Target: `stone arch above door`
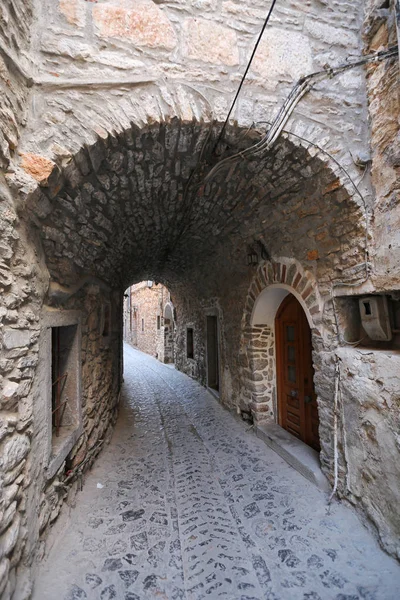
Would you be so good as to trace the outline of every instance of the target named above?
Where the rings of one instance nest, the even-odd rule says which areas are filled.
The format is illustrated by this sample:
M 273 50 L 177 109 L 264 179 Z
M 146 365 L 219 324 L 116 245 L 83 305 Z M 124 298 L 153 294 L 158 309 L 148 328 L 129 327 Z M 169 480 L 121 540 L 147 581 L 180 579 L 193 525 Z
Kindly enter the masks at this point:
M 318 327 L 321 321 L 322 313 L 322 303 L 315 278 L 310 271 L 305 271 L 297 260 L 293 259 L 281 258 L 260 264 L 250 286 L 246 299 L 244 315 L 244 326 L 252 326 L 254 313 L 257 308 L 257 302 L 262 291 L 271 286 L 278 287 L 286 290 L 297 298 L 304 309 L 311 328 Z
M 263 263 L 259 266 L 248 291 L 242 323 L 242 334 L 240 352 L 241 378 L 240 408 L 251 413 L 256 422 L 275 421 L 277 413 L 275 341 L 274 323 L 276 313 L 283 300 L 289 293 L 296 297 L 303 308 L 314 336 L 321 337 L 322 303 L 315 278 L 309 271 L 305 271 L 297 260 L 284 258 Z

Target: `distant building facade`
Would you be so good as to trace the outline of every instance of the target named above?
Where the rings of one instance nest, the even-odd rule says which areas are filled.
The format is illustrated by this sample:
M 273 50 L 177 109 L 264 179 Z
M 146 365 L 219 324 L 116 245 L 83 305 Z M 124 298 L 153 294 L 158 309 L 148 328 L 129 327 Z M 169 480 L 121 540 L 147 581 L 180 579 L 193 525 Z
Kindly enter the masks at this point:
M 161 284 L 157 284 L 152 281 L 144 281 L 133 285 L 125 292 L 124 311 L 124 340 L 141 351 L 153 356 L 164 363 L 174 363 L 174 331 L 175 327 L 174 310 L 170 293 L 166 287 Z

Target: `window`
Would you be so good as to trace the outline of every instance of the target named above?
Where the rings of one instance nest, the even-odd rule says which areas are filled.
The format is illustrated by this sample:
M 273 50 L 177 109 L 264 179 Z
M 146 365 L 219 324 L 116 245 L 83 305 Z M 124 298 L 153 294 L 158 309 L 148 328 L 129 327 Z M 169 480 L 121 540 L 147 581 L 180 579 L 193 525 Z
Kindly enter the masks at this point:
M 43 382 L 42 393 L 37 397 L 38 409 L 45 419 L 43 423 L 46 433 L 46 456 L 47 462 L 46 475 L 48 479 L 52 478 L 60 468 L 82 433 L 81 380 L 81 316 L 79 311 L 61 311 L 44 309 L 42 316 L 43 327 L 40 336 L 39 352 L 40 376 Z
M 141 329 L 143 333 L 144 331 L 144 320 L 142 317 L 141 324 Z
M 186 346 L 187 352 L 187 358 L 189 359 L 193 359 L 194 357 L 194 341 L 193 328 L 187 328 Z
M 370 302 L 366 301 L 363 302 L 365 310 L 365 315 L 369 316 L 372 315 L 371 306 Z
M 51 397 L 52 431 L 53 450 L 57 443 L 57 438 L 62 438 L 76 428 L 77 424 L 77 388 L 76 384 L 77 376 L 77 349 L 76 345 L 77 329 L 77 325 L 72 325 L 61 327 L 51 327 Z
M 161 326 L 161 317 L 159 314 L 157 317 L 157 330 L 160 330 Z

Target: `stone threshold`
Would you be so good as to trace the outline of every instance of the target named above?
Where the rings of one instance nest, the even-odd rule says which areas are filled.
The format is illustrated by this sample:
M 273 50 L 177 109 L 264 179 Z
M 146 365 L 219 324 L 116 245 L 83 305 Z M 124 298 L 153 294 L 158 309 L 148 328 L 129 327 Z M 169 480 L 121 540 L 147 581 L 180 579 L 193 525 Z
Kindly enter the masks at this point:
M 209 393 L 215 398 L 218 400 L 220 400 L 220 392 L 214 389 L 207 386 L 206 388 Z
M 327 492 L 331 492 L 331 486 L 320 468 L 319 453 L 291 434 L 275 423 L 254 425 L 256 435 L 261 439 L 290 465 L 322 491 Z

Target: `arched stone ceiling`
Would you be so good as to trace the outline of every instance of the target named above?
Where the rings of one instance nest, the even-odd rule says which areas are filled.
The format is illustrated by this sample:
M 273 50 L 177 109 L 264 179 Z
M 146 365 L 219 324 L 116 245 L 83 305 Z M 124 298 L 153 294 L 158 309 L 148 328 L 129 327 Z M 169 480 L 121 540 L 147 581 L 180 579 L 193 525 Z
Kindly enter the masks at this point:
M 31 195 L 27 203 L 30 218 L 36 223 L 52 280 L 68 287 L 84 276 L 94 276 L 120 288 L 149 277 L 170 284 L 177 281 L 208 281 L 217 287 L 220 276 L 246 271 L 247 246 L 261 239 L 271 255 L 294 256 L 315 266 L 322 278 L 340 275 L 342 270 L 362 262 L 364 258 L 364 216 L 355 197 L 351 196 L 336 175 L 322 160 L 284 136 L 268 154 L 253 160 L 239 160 L 205 183 L 204 178 L 216 160 L 212 152 L 220 126 L 193 121 L 189 123 L 174 119 L 170 121 L 141 127 L 131 126 L 122 133 L 106 136 L 91 146 L 83 147 L 60 171 L 54 168 L 40 189 Z M 225 155 L 232 154 L 253 143 L 258 133 L 232 127 L 227 133 Z M 35 167 L 27 156 L 25 167 L 28 172 Z

